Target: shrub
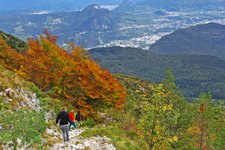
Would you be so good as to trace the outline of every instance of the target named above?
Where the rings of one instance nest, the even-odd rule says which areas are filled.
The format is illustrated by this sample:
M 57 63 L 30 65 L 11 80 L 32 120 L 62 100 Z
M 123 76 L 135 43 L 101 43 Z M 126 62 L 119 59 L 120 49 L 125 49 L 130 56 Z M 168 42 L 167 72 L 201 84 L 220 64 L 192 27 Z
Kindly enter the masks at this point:
M 22 139 L 22 143 L 25 144 L 39 145 L 40 147 L 42 144 L 42 135 L 48 125 L 45 123 L 44 114 L 45 113 L 33 111 L 26 111 L 20 110 L 14 113 L 7 111 L 3 112 L 0 114 L 3 125 L 3 129 L 4 128 L 2 132 L 0 132 L 0 141 L 4 142 L 13 141 L 14 143 L 14 147 L 16 144 L 16 140 L 17 138 Z
M 42 98 L 46 96 L 41 92 L 41 91 L 34 83 L 30 82 L 30 88 L 35 94 L 36 92 L 36 94 L 38 98 Z
M 4 106 L 3 100 L 4 102 L 4 100 L 2 96 L 0 96 L 0 110 L 2 110 Z
M 96 124 L 93 119 L 89 118 L 83 122 L 81 126 L 90 127 L 94 127 Z

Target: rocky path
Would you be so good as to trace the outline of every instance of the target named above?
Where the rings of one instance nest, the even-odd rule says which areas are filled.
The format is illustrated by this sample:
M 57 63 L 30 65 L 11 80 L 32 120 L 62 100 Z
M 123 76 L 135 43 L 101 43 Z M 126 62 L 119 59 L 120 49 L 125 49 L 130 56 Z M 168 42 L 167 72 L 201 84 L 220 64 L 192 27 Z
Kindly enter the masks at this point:
M 84 132 L 84 129 L 75 129 L 71 131 L 69 131 L 70 139 L 71 140 L 67 142 L 63 142 L 56 143 L 51 147 L 48 149 L 55 150 L 93 150 L 116 150 L 116 148 L 109 142 L 111 141 L 109 138 L 97 136 L 98 137 L 87 138 L 83 138 L 79 135 L 83 132 Z M 61 138 L 61 132 L 57 130 L 47 129 L 47 133 L 55 137 L 55 138 L 59 137 Z M 63 140 L 62 139 L 60 139 L 61 141 Z

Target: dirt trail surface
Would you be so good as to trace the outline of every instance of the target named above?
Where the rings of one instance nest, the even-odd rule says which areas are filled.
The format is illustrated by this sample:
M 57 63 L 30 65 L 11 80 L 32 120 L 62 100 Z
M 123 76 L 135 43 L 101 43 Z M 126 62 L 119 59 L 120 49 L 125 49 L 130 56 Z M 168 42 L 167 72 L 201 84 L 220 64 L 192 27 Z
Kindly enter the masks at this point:
M 58 138 L 60 137 L 61 142 L 57 143 L 55 143 L 51 148 L 50 146 L 50 150 L 66 150 L 64 149 L 71 150 L 109 150 L 116 150 L 116 148 L 111 144 L 110 139 L 106 137 L 102 137 L 98 136 L 90 138 L 83 138 L 79 135 L 86 130 L 82 129 L 74 129 L 70 131 L 69 130 L 70 141 L 64 142 L 62 142 L 62 138 L 61 140 L 62 135 L 61 131 L 49 129 L 47 129 L 47 133 L 57 139 Z

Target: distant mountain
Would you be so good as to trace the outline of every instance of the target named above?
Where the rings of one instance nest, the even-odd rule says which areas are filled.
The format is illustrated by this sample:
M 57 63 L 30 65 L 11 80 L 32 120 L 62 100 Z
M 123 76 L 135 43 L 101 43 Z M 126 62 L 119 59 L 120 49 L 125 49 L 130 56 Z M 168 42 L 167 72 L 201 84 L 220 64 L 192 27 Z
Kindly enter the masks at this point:
M 87 48 L 107 46 L 118 46 L 125 47 L 127 46 L 148 49 L 150 45 L 154 43 L 162 37 L 178 29 L 194 25 L 205 22 L 221 22 L 224 20 L 225 12 L 224 10 L 215 8 L 211 10 L 191 9 L 184 9 L 174 12 L 169 11 L 166 9 L 156 9 L 147 4 L 141 5 L 141 0 L 124 0 L 124 8 L 120 7 L 114 10 L 108 10 L 103 8 L 110 8 L 110 5 L 104 5 L 113 1 L 103 3 L 103 1 L 99 0 L 98 4 L 102 1 L 101 5 L 93 5 L 78 11 L 71 11 L 69 8 L 66 12 L 59 9 L 53 9 L 58 11 L 53 13 L 51 10 L 40 9 L 33 11 L 29 11 L 23 14 L 17 13 L 16 15 L 8 14 L 0 15 L 0 30 L 4 31 L 25 40 L 29 37 L 37 38 L 41 34 L 44 29 L 48 29 L 53 34 L 59 37 L 58 41 L 60 45 L 67 43 L 69 41 Z M 56 0 L 54 7 L 60 1 Z M 65 2 L 76 2 L 71 0 Z M 25 0 L 18 1 L 18 4 Z M 47 1 L 45 2 L 47 3 L 53 0 Z M 85 0 L 81 2 L 87 3 Z M 2 3 L 0 3 L 0 7 L 2 7 Z M 127 5 L 131 5 L 131 7 L 127 7 Z M 120 13 L 119 9 L 122 9 Z
M 130 9 L 132 6 L 132 2 L 129 0 L 123 0 L 123 2 L 113 11 L 118 12 L 122 12 L 130 10 Z
M 171 10 L 184 9 L 193 8 L 204 9 L 208 9 L 216 7 L 220 8 L 221 7 L 225 7 L 225 1 L 223 0 L 144 0 L 146 1 L 141 4 L 144 5 L 150 5 L 151 7 L 158 8 L 162 8 Z
M 225 74 L 225 60 L 219 58 L 214 56 L 198 55 L 179 54 L 173 55 L 166 55 L 158 54 L 147 51 L 140 49 L 130 48 L 112 47 L 107 48 L 103 48 L 91 49 L 90 53 L 93 59 L 97 60 L 100 65 L 114 73 L 117 73 L 135 76 L 154 82 L 160 83 L 166 75 L 166 71 L 168 67 L 171 68 L 173 73 L 175 77 L 175 82 L 177 85 L 185 95 L 187 97 L 196 97 L 201 92 L 206 92 L 211 91 L 214 98 L 225 98 L 225 81 L 224 82 Z
M 151 8 L 158 9 L 165 9 L 169 11 L 176 11 L 193 9 L 197 10 L 198 9 L 210 10 L 211 9 L 218 9 L 225 8 L 225 0 L 123 0 L 123 1 L 116 10 L 116 11 L 121 12 L 126 12 L 131 10 L 135 10 L 137 7 L 144 6 L 150 6 Z
M 59 36 L 59 42 L 65 43 L 69 40 L 77 44 L 81 45 L 90 46 L 98 44 L 101 42 L 98 38 L 96 38 L 99 33 L 111 30 L 114 28 L 115 24 L 116 18 L 118 18 L 116 14 L 106 9 L 100 7 L 99 5 L 93 4 L 84 9 L 80 11 L 63 12 L 55 13 L 50 13 L 50 14 L 42 12 L 29 14 L 2 16 L 0 18 L 0 29 L 6 32 L 14 35 L 24 40 L 28 37 L 33 37 L 37 38 L 41 34 L 42 34 L 44 29 L 48 29 L 52 34 Z
M 76 26 L 76 30 L 81 31 L 103 31 L 108 30 L 113 28 L 114 24 L 114 22 L 112 18 L 113 17 L 113 13 L 110 11 L 106 9 L 101 8 L 99 5 L 93 4 L 89 6 L 81 11 L 76 18 L 73 18 L 77 21 L 74 21 L 74 26 Z
M 150 49 L 155 52 L 169 54 L 197 54 L 210 55 L 214 55 L 225 59 L 225 25 L 216 24 L 214 23 L 208 23 L 210 24 L 206 24 L 189 27 L 190 28 L 180 29 L 175 31 L 171 34 L 167 35 L 163 37 L 151 46 Z

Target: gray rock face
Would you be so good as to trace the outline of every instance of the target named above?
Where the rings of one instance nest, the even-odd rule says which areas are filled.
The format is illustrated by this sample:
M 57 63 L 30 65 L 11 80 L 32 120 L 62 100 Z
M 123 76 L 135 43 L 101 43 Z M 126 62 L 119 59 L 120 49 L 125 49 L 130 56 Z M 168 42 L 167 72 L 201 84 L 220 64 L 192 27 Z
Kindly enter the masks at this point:
M 4 100 L 4 103 L 8 104 L 11 103 L 15 103 L 14 107 L 17 111 L 18 110 L 24 107 L 27 107 L 37 111 L 40 111 L 41 109 L 39 100 L 36 95 L 36 93 L 32 93 L 22 88 L 17 89 L 7 88 L 7 89 L 0 91 L 0 96 L 2 96 Z

